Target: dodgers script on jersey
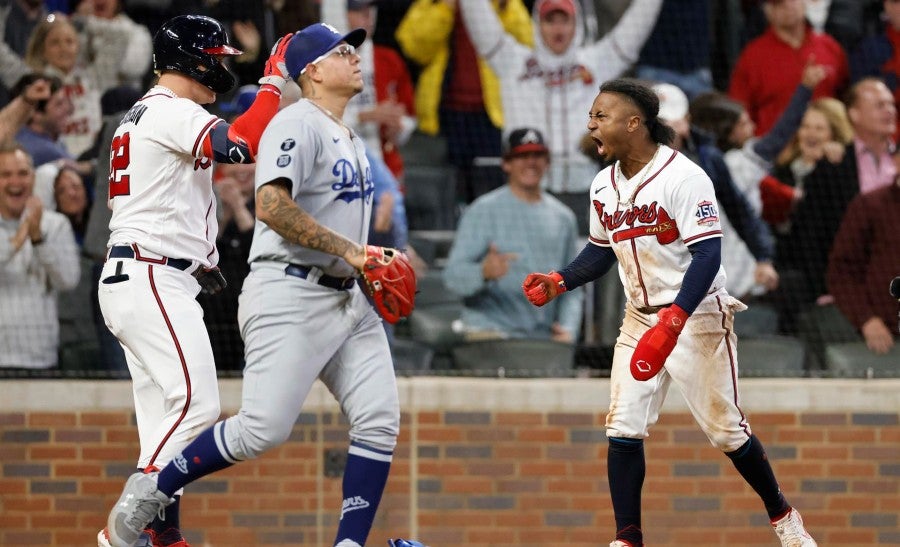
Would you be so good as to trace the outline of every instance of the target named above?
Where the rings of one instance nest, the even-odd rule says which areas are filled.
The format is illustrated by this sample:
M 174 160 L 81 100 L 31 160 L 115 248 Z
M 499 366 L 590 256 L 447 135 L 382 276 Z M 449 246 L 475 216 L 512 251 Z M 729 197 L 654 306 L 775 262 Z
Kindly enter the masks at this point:
M 629 302 L 637 308 L 666 305 L 674 302 L 691 261 L 688 245 L 705 239 L 722 236 L 717 204 L 712 183 L 703 170 L 681 154 L 661 144 L 652 161 L 630 179 L 625 179 L 617 162 L 599 173 L 592 182 L 591 199 L 590 242 L 603 246 L 611 246 L 617 257 L 619 272 Z M 726 277 L 721 265 L 709 293 L 724 287 Z
M 319 223 L 354 241 L 366 242 L 373 202 L 374 184 L 363 141 L 354 133 L 348 134 L 346 129 L 319 107 L 304 99 L 279 112 L 268 125 L 260 142 L 256 173 L 256 188 L 277 179 L 288 179 L 292 197 L 301 209 L 314 216 Z M 289 243 L 264 223 L 257 221 L 249 260 L 270 260 L 318 267 L 330 276 L 349 277 L 357 274 L 353 267 L 339 257 Z
M 110 246 L 137 243 L 141 248 L 163 256 L 188 259 L 207 267 L 218 264 L 218 253 L 215 245 L 218 229 L 215 198 L 212 187 L 212 159 L 204 157 L 202 143 L 211 129 L 222 120 L 192 101 L 178 97 L 168 89 L 156 85 L 123 116 L 112 142 L 110 158 L 109 202 L 112 212 Z M 173 154 L 183 157 L 184 161 L 172 161 Z M 205 216 L 197 215 L 197 211 L 206 211 Z

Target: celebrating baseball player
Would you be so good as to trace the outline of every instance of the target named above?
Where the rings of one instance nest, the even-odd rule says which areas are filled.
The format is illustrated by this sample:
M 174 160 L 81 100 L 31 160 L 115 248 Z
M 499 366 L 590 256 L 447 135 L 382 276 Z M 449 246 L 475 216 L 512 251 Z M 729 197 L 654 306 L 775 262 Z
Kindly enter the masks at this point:
M 760 440 L 753 434 L 738 401 L 736 336 L 733 330 L 733 313 L 747 308 L 725 291 L 725 273 L 720 263 L 722 236 L 712 182 L 700 167 L 669 147 L 674 131 L 658 119 L 659 101 L 653 90 L 630 79 L 616 79 L 604 83 L 590 110 L 588 128 L 601 157 L 613 163 L 594 178 L 591 190 L 590 240 L 578 257 L 560 272 L 528 274 L 522 286 L 528 300 L 540 307 L 560 294 L 603 276 L 616 261 L 627 298 L 626 313 L 615 348 L 611 377 L 611 401 L 606 423 L 608 447 L 608 476 L 617 529 L 616 537 L 609 547 L 642 546 L 641 491 L 645 473 L 643 440 L 657 419 L 670 383 L 675 382 L 709 441 L 729 457 L 741 475 L 760 496 L 782 546 L 809 547 L 817 545 L 804 528 L 801 516 L 783 497 Z
M 334 545 L 344 547 L 364 546 L 386 484 L 399 427 L 399 402 L 390 351 L 381 320 L 355 281 L 362 274 L 383 317 L 393 323 L 412 311 L 416 280 L 405 256 L 397 250 L 366 245 L 374 186 L 362 139 L 341 121 L 346 103 L 364 87 L 356 48 L 365 40 L 366 32 L 360 28 L 343 35 L 326 24 L 314 24 L 295 34 L 286 49 L 285 60 L 290 77 L 297 80 L 304 98 L 279 112 L 266 128 L 260 141 L 256 173 L 256 225 L 250 253 L 251 270 L 239 299 L 238 321 L 246 347 L 242 406 L 238 414 L 207 428 L 158 473 L 135 473 L 107 519 L 113 546 L 131 546 L 154 515 L 172 503 L 174 495 L 185 485 L 208 474 L 259 455 L 286 441 L 314 382 L 319 377 L 337 399 L 350 424 L 350 445 L 343 480 L 343 500 Z
M 137 467 L 147 473 L 165 466 L 186 444 L 221 415 L 214 360 L 197 293 L 217 293 L 226 283 L 218 269 L 216 203 L 212 187 L 211 162 L 252 163 L 263 129 L 277 111 L 281 88 L 286 81 L 284 54 L 290 35 L 283 38 L 273 48 L 254 104 L 230 125 L 200 106 L 214 102 L 217 94 L 228 92 L 237 82 L 221 62 L 242 52 L 230 46 L 223 26 L 212 18 L 190 15 L 173 18 L 164 24 L 154 38 L 155 69 L 160 74 L 158 82 L 123 117 L 113 139 L 110 154 L 109 205 L 112 210 L 108 257 L 100 278 L 99 301 L 106 324 L 123 346 L 132 380 L 141 449 Z M 142 545 L 187 546 L 179 530 L 178 494 L 173 492 L 173 502 L 162 517 L 150 516 L 132 536 L 123 536 L 121 522 L 98 533 L 99 547 L 130 545 L 143 534 Z

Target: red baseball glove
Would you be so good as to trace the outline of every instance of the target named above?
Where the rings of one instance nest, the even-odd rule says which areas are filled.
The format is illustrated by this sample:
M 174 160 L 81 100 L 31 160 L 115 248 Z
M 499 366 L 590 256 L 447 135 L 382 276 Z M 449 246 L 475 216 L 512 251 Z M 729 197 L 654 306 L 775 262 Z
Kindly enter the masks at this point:
M 663 367 L 668 357 L 676 345 L 677 339 L 690 315 L 677 305 L 673 304 L 670 306 L 662 309 L 657 313 L 658 323 L 647 331 L 639 340 L 631 359 L 630 368 L 632 376 L 638 381 L 646 381 L 656 376 Z
M 383 318 L 392 324 L 409 315 L 414 307 L 414 300 L 417 286 L 415 273 L 406 255 L 397 249 L 368 245 L 365 250 L 366 254 L 366 259 L 361 271 L 375 306 Z

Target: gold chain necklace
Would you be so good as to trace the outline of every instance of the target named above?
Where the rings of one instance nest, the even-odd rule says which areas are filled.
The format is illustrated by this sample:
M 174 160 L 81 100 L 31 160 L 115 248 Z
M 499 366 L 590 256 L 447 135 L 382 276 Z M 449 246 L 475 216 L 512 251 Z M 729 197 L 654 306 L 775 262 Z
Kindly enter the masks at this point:
M 332 113 L 327 109 L 313 101 L 309 99 L 309 102 L 315 106 L 343 129 L 347 132 L 351 139 L 353 138 L 353 133 L 349 127 L 339 118 Z
M 651 171 L 660 149 L 660 145 L 657 145 L 656 151 L 649 162 L 646 166 L 640 180 L 634 188 L 627 202 L 622 200 L 619 190 L 620 186 L 621 186 L 620 181 L 622 175 L 621 160 L 616 164 L 616 179 L 615 190 L 618 202 L 623 205 L 628 205 L 629 209 L 634 207 L 634 201 L 638 191 Z

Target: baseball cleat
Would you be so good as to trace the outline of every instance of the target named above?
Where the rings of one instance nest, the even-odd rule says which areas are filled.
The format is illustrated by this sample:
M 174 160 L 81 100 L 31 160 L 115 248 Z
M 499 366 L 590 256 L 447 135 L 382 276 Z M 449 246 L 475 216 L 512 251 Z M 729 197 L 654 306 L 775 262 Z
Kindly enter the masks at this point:
M 428 547 L 420 542 L 414 540 L 398 539 L 388 539 L 388 543 L 389 547 Z
M 138 472 L 129 477 L 122 494 L 109 514 L 106 531 L 110 547 L 134 547 L 148 525 L 163 508 L 174 501 L 158 490 L 156 480 L 158 473 L 154 472 L 149 474 Z
M 802 518 L 799 512 L 791 508 L 785 516 L 778 520 L 771 523 L 775 531 L 781 542 L 782 547 L 817 547 L 817 544 L 806 530 L 803 524 Z
M 610 545 L 609 547 L 634 547 L 634 545 L 624 540 L 614 540 Z

